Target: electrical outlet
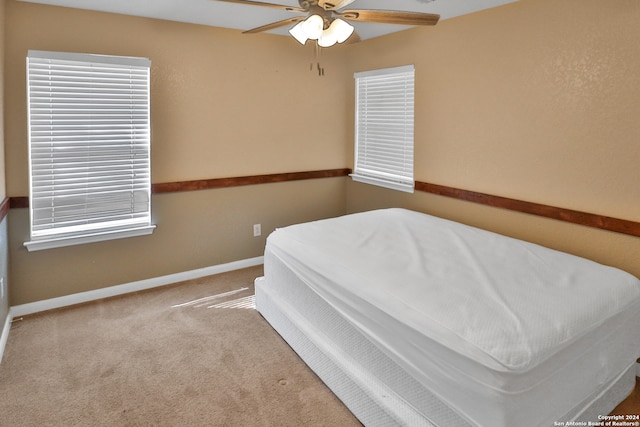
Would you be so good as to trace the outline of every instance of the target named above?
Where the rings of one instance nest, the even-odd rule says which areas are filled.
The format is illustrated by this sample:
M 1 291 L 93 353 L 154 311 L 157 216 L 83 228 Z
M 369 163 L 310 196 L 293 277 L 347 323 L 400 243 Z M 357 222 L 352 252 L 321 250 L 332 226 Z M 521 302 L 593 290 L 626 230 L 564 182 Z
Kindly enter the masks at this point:
M 253 236 L 256 237 L 261 236 L 261 224 L 254 224 L 253 227 Z

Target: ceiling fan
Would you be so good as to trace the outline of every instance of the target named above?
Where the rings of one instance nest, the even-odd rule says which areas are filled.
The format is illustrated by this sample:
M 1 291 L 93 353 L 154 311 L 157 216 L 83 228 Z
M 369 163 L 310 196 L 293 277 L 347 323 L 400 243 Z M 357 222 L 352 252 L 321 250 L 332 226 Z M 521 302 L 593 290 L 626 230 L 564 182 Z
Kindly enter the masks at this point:
M 307 40 L 316 40 L 319 47 L 327 47 L 343 42 L 350 38 L 355 28 L 345 21 L 366 22 L 407 25 L 435 25 L 441 17 L 437 14 L 384 10 L 339 10 L 355 0 L 298 0 L 299 7 L 289 6 L 250 0 L 216 0 L 232 3 L 273 8 L 293 12 L 303 13 L 305 15 L 293 17 L 248 30 L 243 33 L 257 33 L 289 25 L 296 24 L 288 31 L 299 42 L 304 45 Z

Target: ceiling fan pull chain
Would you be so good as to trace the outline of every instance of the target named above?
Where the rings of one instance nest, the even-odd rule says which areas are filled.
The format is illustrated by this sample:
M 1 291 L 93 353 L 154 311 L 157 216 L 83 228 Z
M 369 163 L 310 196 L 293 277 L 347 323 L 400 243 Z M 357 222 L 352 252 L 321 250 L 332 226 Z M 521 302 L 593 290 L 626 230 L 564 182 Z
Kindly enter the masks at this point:
M 320 64 L 320 56 L 321 48 L 316 42 L 313 48 L 312 52 L 312 56 L 310 64 L 310 71 L 314 71 L 314 63 L 319 76 L 324 76 L 324 69 Z
M 316 47 L 312 47 L 314 48 L 311 50 L 310 71 L 313 71 L 314 67 L 314 62 L 316 62 L 317 56 Z
M 320 64 L 320 58 L 322 50 L 322 49 L 316 41 L 315 48 L 317 65 L 318 75 L 320 76 L 324 76 L 324 69 Z

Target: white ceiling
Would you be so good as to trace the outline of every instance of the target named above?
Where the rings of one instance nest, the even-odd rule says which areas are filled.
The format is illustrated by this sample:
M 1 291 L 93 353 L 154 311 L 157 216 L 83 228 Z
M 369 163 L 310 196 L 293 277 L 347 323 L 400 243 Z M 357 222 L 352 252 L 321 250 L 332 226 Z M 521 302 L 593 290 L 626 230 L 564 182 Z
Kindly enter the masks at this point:
M 210 0 L 19 0 L 28 2 L 92 10 L 167 20 L 242 30 L 246 30 L 299 15 L 299 13 L 257 6 L 249 6 Z M 435 13 L 440 14 L 442 20 L 513 2 L 518 0 L 356 0 L 342 9 L 376 9 Z M 380 36 L 405 29 L 410 27 L 400 25 L 357 23 L 352 22 L 362 40 Z M 299 6 L 297 0 L 272 0 L 268 2 L 291 6 Z M 269 33 L 287 35 L 288 26 L 270 31 Z

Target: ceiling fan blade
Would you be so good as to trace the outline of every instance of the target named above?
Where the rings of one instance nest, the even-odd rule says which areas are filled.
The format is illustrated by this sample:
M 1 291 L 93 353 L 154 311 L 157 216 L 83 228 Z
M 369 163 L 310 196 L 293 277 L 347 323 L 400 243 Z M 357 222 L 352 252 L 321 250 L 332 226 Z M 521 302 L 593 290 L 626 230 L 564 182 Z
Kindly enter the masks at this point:
M 356 0 L 318 0 L 318 5 L 320 6 L 326 10 L 336 10 L 344 7 Z
M 353 21 L 408 25 L 435 25 L 438 21 L 441 15 L 435 14 L 397 11 L 377 10 L 346 10 L 341 12 L 337 11 L 332 12 L 344 19 Z
M 272 23 L 264 25 L 259 27 L 244 31 L 242 32 L 249 34 L 262 32 L 288 25 L 299 22 L 305 19 L 307 16 L 300 16 L 298 17 L 294 17 Z
M 306 13 L 308 10 L 304 9 L 300 7 L 295 7 L 263 2 L 259 1 L 245 0 L 216 0 L 216 1 L 232 3 L 245 5 L 266 7 L 289 11 L 300 12 Z

